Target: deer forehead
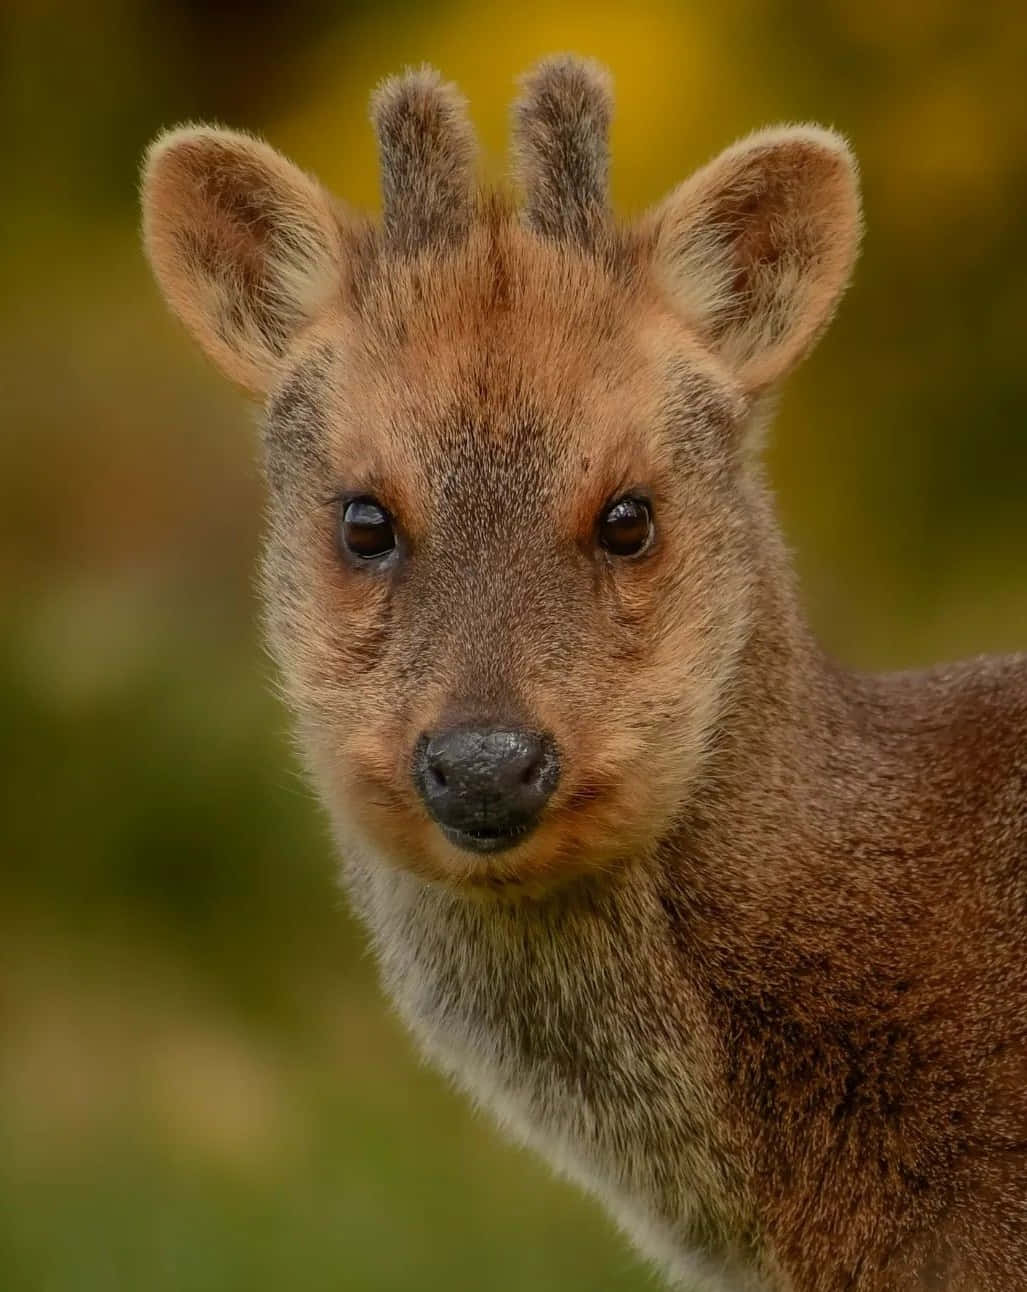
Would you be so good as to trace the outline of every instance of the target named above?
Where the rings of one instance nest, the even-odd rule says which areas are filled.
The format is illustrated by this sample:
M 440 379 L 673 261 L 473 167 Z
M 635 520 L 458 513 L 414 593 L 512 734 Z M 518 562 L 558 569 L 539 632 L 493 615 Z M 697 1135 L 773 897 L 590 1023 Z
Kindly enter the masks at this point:
M 458 499 L 492 511 L 516 510 L 526 501 L 565 513 L 569 523 L 591 524 L 593 512 L 618 489 L 654 489 L 686 478 L 683 461 L 726 457 L 731 443 L 730 426 L 741 415 L 738 397 L 701 358 L 664 351 L 659 328 L 637 331 L 623 343 L 523 328 L 511 317 L 473 334 L 462 331 L 407 339 L 391 352 L 346 328 L 325 326 L 270 398 L 266 420 L 267 465 L 271 484 L 325 497 L 358 491 L 377 495 L 410 524 L 429 525 L 430 518 Z
M 525 490 L 566 492 L 569 477 L 600 490 L 659 469 L 668 438 L 701 440 L 705 429 L 721 431 L 743 411 L 739 391 L 717 362 L 647 288 L 645 278 L 635 273 L 631 244 L 613 246 L 604 262 L 537 239 L 513 219 L 497 227 L 477 229 L 460 249 L 407 262 L 381 259 L 357 269 L 345 302 L 307 333 L 269 399 L 267 419 L 271 474 L 288 474 L 300 459 L 344 486 L 410 483 L 415 492 L 476 475 L 491 488 L 502 477 Z

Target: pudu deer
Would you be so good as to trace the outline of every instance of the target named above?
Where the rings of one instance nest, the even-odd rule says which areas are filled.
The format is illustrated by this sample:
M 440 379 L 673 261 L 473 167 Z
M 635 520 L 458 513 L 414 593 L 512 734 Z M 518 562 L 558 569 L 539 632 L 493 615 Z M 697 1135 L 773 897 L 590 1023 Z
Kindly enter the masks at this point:
M 818 339 L 850 277 L 861 229 L 855 161 L 840 136 L 808 125 L 765 130 L 735 144 L 631 226 L 614 223 L 607 198 L 609 87 L 600 67 L 564 56 L 542 62 L 527 78 L 512 121 L 517 201 L 475 185 L 473 136 L 459 94 L 426 68 L 384 83 L 373 99 L 385 190 L 381 223 L 356 216 L 262 141 L 215 127 L 182 127 L 158 138 L 146 159 L 143 189 L 145 247 L 169 304 L 228 376 L 266 401 L 264 444 L 270 503 L 264 579 L 268 627 L 311 774 L 332 818 L 352 899 L 371 932 L 385 986 L 428 1055 L 508 1128 L 604 1201 L 635 1242 L 680 1286 L 806 1292 L 1005 1292 L 1027 1288 L 1027 657 L 987 659 L 901 676 L 858 676 L 825 658 L 804 621 L 757 453 L 775 388 Z

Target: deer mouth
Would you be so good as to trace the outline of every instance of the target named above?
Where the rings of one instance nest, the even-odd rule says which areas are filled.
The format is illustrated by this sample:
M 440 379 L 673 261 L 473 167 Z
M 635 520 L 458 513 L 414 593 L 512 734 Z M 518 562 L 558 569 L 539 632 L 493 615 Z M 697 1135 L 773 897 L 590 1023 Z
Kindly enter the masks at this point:
M 469 829 L 461 829 L 439 823 L 442 832 L 447 840 L 463 850 L 480 854 L 493 854 L 511 849 L 525 839 L 532 831 L 532 824 L 527 824 L 508 828 L 484 827 Z

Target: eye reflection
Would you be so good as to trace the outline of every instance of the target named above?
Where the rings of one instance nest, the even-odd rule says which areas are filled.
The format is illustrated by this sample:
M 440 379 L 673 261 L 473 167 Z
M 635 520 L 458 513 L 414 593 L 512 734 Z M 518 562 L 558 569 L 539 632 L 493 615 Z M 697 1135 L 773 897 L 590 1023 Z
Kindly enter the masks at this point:
M 342 508 L 340 524 L 340 543 L 345 550 L 357 558 L 368 561 L 383 557 L 395 549 L 396 539 L 392 519 L 387 510 L 372 497 L 359 497 L 347 501 Z
M 625 496 L 613 502 L 599 517 L 598 538 L 602 547 L 613 555 L 624 557 L 639 555 L 649 546 L 653 533 L 653 522 L 651 509 L 646 500 L 630 496 Z

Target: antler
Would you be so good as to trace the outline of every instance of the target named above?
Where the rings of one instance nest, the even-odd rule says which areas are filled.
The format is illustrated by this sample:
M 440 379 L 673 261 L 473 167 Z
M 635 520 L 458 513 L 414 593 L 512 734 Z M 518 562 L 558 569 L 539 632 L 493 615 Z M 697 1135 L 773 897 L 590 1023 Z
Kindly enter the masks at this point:
M 613 96 L 607 71 L 595 62 L 567 55 L 544 59 L 524 78 L 522 94 L 513 107 L 513 146 L 515 174 L 525 193 L 525 216 L 531 227 L 543 235 L 591 244 L 609 221 L 608 184 L 609 155 L 608 138 Z
M 443 83 L 438 72 L 426 66 L 383 81 L 372 98 L 371 114 L 379 139 L 384 201 L 384 224 L 387 243 L 400 253 L 411 254 L 432 242 L 456 241 L 467 234 L 473 210 L 473 171 L 475 142 L 462 97 L 453 85 Z

